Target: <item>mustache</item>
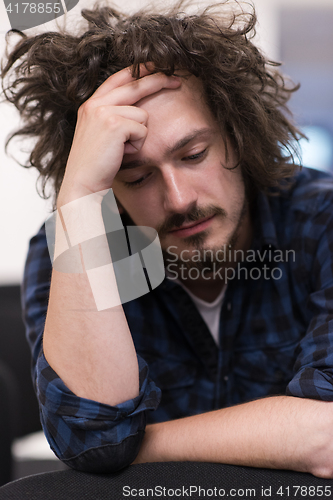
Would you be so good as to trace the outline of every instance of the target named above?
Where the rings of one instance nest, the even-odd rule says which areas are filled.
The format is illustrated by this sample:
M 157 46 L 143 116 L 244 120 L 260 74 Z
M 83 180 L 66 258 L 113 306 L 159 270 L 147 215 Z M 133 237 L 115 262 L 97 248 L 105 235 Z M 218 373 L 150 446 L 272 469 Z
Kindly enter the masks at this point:
M 211 217 L 217 215 L 223 217 L 227 217 L 227 212 L 223 208 L 213 205 L 205 207 L 195 207 L 189 212 L 185 214 L 180 213 L 176 213 L 172 215 L 168 218 L 156 229 L 160 238 L 164 234 L 172 230 L 179 229 L 182 225 L 191 223 L 196 222 L 202 219 Z

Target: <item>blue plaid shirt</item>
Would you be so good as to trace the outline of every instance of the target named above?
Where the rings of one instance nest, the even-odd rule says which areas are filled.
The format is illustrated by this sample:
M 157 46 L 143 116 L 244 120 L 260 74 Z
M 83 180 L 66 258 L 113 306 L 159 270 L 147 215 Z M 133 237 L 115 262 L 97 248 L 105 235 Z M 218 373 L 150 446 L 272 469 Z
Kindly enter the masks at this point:
M 28 339 L 33 355 L 33 378 L 39 402 L 42 425 L 52 450 L 68 465 L 81 470 L 101 472 L 115 471 L 132 462 L 138 452 L 146 424 L 197 414 L 271 395 L 287 395 L 333 402 L 333 176 L 304 167 L 296 176 L 293 188 L 288 192 L 275 197 L 258 194 L 253 208 L 254 236 L 251 249 L 258 254 L 257 260 L 240 262 L 243 271 L 228 283 L 220 315 L 219 348 L 189 295 L 180 285 L 167 278 L 152 292 L 123 305 L 138 357 L 140 376 L 140 394 L 135 398 L 113 407 L 78 397 L 70 391 L 46 361 L 42 349 L 42 339 L 50 284 L 51 268 L 44 228 L 31 240 L 23 284 L 23 307 Z

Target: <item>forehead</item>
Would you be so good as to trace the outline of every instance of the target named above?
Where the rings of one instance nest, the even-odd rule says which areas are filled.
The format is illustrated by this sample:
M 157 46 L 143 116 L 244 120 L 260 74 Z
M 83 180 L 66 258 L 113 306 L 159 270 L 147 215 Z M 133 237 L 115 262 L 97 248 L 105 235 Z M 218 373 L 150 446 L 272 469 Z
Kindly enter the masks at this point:
M 148 132 L 143 145 L 137 153 L 125 154 L 120 171 L 151 164 L 158 164 L 173 155 L 182 152 L 184 148 L 191 148 L 196 144 L 214 137 L 219 131 L 217 124 L 206 102 L 202 84 L 195 76 L 182 80 L 181 86 L 176 89 L 164 89 L 137 102 L 136 106 L 146 110 L 148 114 L 147 128 Z
M 182 83 L 180 87 L 176 89 L 164 89 L 139 101 L 136 106 L 145 109 L 148 113 L 148 127 L 153 125 L 155 129 L 172 124 L 173 128 L 178 124 L 180 128 L 183 124 L 186 126 L 194 121 L 198 122 L 198 120 L 206 123 L 212 127 L 214 120 L 213 116 L 206 102 L 204 90 L 203 86 L 200 80 L 193 76 L 182 79 Z M 186 134 L 188 130 L 182 130 L 182 133 Z M 198 127 L 193 123 L 193 129 Z

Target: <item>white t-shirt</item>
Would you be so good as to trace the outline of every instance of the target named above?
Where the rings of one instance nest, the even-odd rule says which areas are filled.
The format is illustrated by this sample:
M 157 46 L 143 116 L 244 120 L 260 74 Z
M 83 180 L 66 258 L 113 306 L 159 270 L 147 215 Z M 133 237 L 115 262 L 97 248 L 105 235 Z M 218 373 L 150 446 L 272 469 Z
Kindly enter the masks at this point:
M 221 291 L 217 297 L 213 302 L 207 302 L 199 298 L 189 291 L 180 280 L 176 279 L 172 279 L 172 281 L 178 283 L 183 287 L 193 300 L 197 307 L 200 313 L 208 327 L 217 345 L 219 345 L 219 334 L 220 314 L 223 301 L 226 289 L 226 283 L 223 287 Z

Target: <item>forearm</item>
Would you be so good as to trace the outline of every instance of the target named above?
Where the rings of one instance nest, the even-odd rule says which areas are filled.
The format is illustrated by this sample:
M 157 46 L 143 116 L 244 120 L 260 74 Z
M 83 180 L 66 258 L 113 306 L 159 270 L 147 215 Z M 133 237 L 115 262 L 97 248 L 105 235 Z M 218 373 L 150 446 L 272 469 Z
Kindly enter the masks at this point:
M 69 388 L 78 396 L 108 404 L 115 405 L 137 396 L 139 392 L 137 357 L 125 315 L 121 304 L 102 310 L 97 310 L 96 302 L 87 273 L 84 268 L 84 259 L 82 259 L 83 273 L 66 273 L 53 270 L 48 310 L 43 341 L 44 353 L 48 362 Z M 102 298 L 107 293 L 119 300 L 117 285 L 112 264 L 104 267 L 109 271 L 99 274 L 98 291 Z M 94 203 L 89 207 L 90 221 L 93 228 L 103 223 L 99 205 Z M 99 241 L 99 246 L 96 250 L 97 255 L 108 250 L 106 236 Z M 75 228 L 79 223 L 80 214 L 74 214 Z M 57 231 L 56 250 L 59 243 L 59 235 Z
M 333 462 L 330 451 L 332 447 L 332 408 L 331 403 L 284 396 L 277 396 L 185 418 L 146 426 L 146 434 L 140 452 L 135 463 L 161 461 L 192 461 L 215 462 L 258 467 L 296 470 L 326 477 L 330 476 Z

